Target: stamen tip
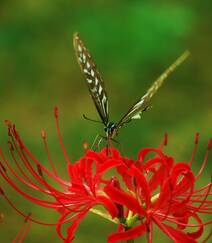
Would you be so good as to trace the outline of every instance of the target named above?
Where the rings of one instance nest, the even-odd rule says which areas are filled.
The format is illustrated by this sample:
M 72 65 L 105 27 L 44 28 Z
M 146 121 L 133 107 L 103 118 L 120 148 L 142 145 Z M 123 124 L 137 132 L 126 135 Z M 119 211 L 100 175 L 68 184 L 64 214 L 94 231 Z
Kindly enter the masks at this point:
M 26 217 L 24 221 L 25 223 L 28 222 L 29 218 L 31 217 L 32 213 L 29 213 Z
M 11 127 L 12 126 L 12 122 L 10 120 L 6 120 L 4 121 L 6 126 Z
M 46 137 L 46 131 L 43 129 L 41 129 L 41 136 L 44 140 Z
M 41 166 L 38 164 L 37 167 L 38 173 L 42 178 L 43 176 L 43 174 Z
M 55 106 L 54 109 L 54 114 L 57 119 L 59 115 L 59 110 L 57 106 Z
M 164 143 L 163 141 L 164 146 L 167 146 L 168 142 L 168 135 L 167 131 L 164 135 Z
M 209 141 L 208 146 L 208 150 L 211 150 L 212 148 L 212 137 Z
M 199 135 L 198 131 L 195 135 L 195 142 L 193 143 L 198 144 L 199 140 Z
M 0 195 L 4 195 L 4 192 L 2 188 L 0 186 Z
M 7 171 L 5 167 L 0 160 L 0 165 L 1 169 L 5 172 L 3 173 L 7 173 Z
M 83 144 L 83 148 L 86 152 L 89 146 L 88 142 L 86 141 L 84 141 Z
M 14 147 L 11 141 L 8 141 L 8 143 L 10 151 L 14 151 Z

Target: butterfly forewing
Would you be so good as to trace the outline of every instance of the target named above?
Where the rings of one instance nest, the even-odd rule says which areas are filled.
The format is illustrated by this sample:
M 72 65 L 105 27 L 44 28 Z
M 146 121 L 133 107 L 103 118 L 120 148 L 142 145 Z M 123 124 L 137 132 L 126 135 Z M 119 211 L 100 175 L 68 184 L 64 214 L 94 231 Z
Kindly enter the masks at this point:
M 80 38 L 78 33 L 75 33 L 73 38 L 73 42 L 75 51 L 79 65 L 80 65 L 81 69 L 85 76 L 87 85 L 91 96 L 102 121 L 105 125 L 107 125 L 109 120 L 108 109 L 108 100 L 106 91 L 104 85 L 103 79 L 102 79 L 100 74 L 96 67 L 96 65 L 92 59 L 90 54 L 89 52 Z
M 175 69 L 178 66 L 189 56 L 189 52 L 187 51 L 186 51 L 171 65 L 159 76 L 157 80 L 153 82 L 153 83 L 147 91 L 145 95 L 131 107 L 128 111 L 121 119 L 117 124 L 117 130 L 125 124 L 129 122 L 133 119 L 139 119 L 141 118 L 141 114 L 148 109 L 149 105 L 151 99 L 157 91 L 162 85 L 164 81 Z

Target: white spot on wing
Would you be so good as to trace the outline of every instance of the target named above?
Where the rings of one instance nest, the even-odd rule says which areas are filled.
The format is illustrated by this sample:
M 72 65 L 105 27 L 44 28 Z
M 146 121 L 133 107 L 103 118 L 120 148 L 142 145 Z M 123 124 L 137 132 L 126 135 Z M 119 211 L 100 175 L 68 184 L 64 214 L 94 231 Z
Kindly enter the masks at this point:
M 98 85 L 99 82 L 98 78 L 95 78 L 95 85 Z
M 87 79 L 87 82 L 91 84 L 93 81 L 92 79 Z
M 89 70 L 90 66 L 89 62 L 86 63 L 86 64 L 86 65 Z
M 79 44 L 78 46 L 78 51 L 81 52 L 82 52 L 82 48 Z
M 83 63 L 87 62 L 86 61 L 86 57 L 84 53 L 83 52 L 82 57 Z
M 78 58 L 81 64 L 83 61 L 81 57 Z
M 139 113 L 133 116 L 132 117 L 131 119 L 141 119 L 141 114 Z
M 107 115 L 107 108 L 108 110 L 107 105 L 107 99 L 105 95 L 103 95 L 102 102 L 102 106 L 104 109 L 103 108 L 105 115 Z M 106 111 L 105 108 L 105 104 L 106 106 Z
M 93 78 L 95 74 L 92 68 L 91 70 L 91 75 Z
M 99 91 L 98 91 L 99 93 L 100 95 L 103 89 L 101 85 L 99 87 Z
M 84 73 L 89 74 L 89 71 L 85 68 L 84 70 L 83 68 Z
M 95 86 L 94 88 L 90 90 L 94 93 L 96 93 L 97 90 Z

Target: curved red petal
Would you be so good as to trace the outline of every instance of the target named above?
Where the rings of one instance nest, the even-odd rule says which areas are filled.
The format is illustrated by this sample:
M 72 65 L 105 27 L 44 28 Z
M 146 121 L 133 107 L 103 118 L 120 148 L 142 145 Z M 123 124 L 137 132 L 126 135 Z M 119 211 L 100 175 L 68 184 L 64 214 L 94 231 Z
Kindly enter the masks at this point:
M 107 242 L 110 243 L 115 243 L 121 241 L 126 241 L 132 239 L 134 239 L 143 235 L 146 231 L 146 226 L 145 224 L 141 224 L 141 225 L 133 227 L 133 228 L 127 230 L 127 231 L 116 233 L 111 234 L 108 238 Z

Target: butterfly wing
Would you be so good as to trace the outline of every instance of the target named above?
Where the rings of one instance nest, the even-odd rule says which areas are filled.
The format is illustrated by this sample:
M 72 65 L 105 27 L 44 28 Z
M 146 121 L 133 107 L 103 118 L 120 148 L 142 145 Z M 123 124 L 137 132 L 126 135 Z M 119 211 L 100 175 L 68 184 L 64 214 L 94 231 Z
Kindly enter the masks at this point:
M 121 119 L 117 124 L 117 129 L 118 129 L 127 123 L 134 119 L 140 119 L 143 112 L 147 110 L 149 108 L 151 99 L 158 90 L 162 85 L 164 81 L 175 69 L 178 66 L 188 57 L 190 53 L 187 51 L 185 51 L 177 60 L 162 73 L 156 81 L 154 81 L 150 88 L 147 90 L 146 94 L 131 107 L 128 111 Z
M 116 129 L 117 129 L 121 128 L 124 124 L 128 123 L 132 120 L 135 119 L 139 119 L 141 118 L 141 114 L 149 108 L 150 93 L 149 95 L 148 92 L 142 97 L 142 98 L 135 103 L 121 119 L 118 123 L 117 122 Z
M 102 79 L 100 74 L 89 52 L 80 38 L 78 33 L 75 33 L 73 37 L 73 41 L 74 49 L 76 54 L 77 60 L 81 69 L 85 76 L 87 85 L 91 96 L 93 100 L 99 115 L 102 121 L 105 125 L 107 124 L 109 120 L 108 109 L 108 100 L 106 91 L 104 85 L 103 79 Z

